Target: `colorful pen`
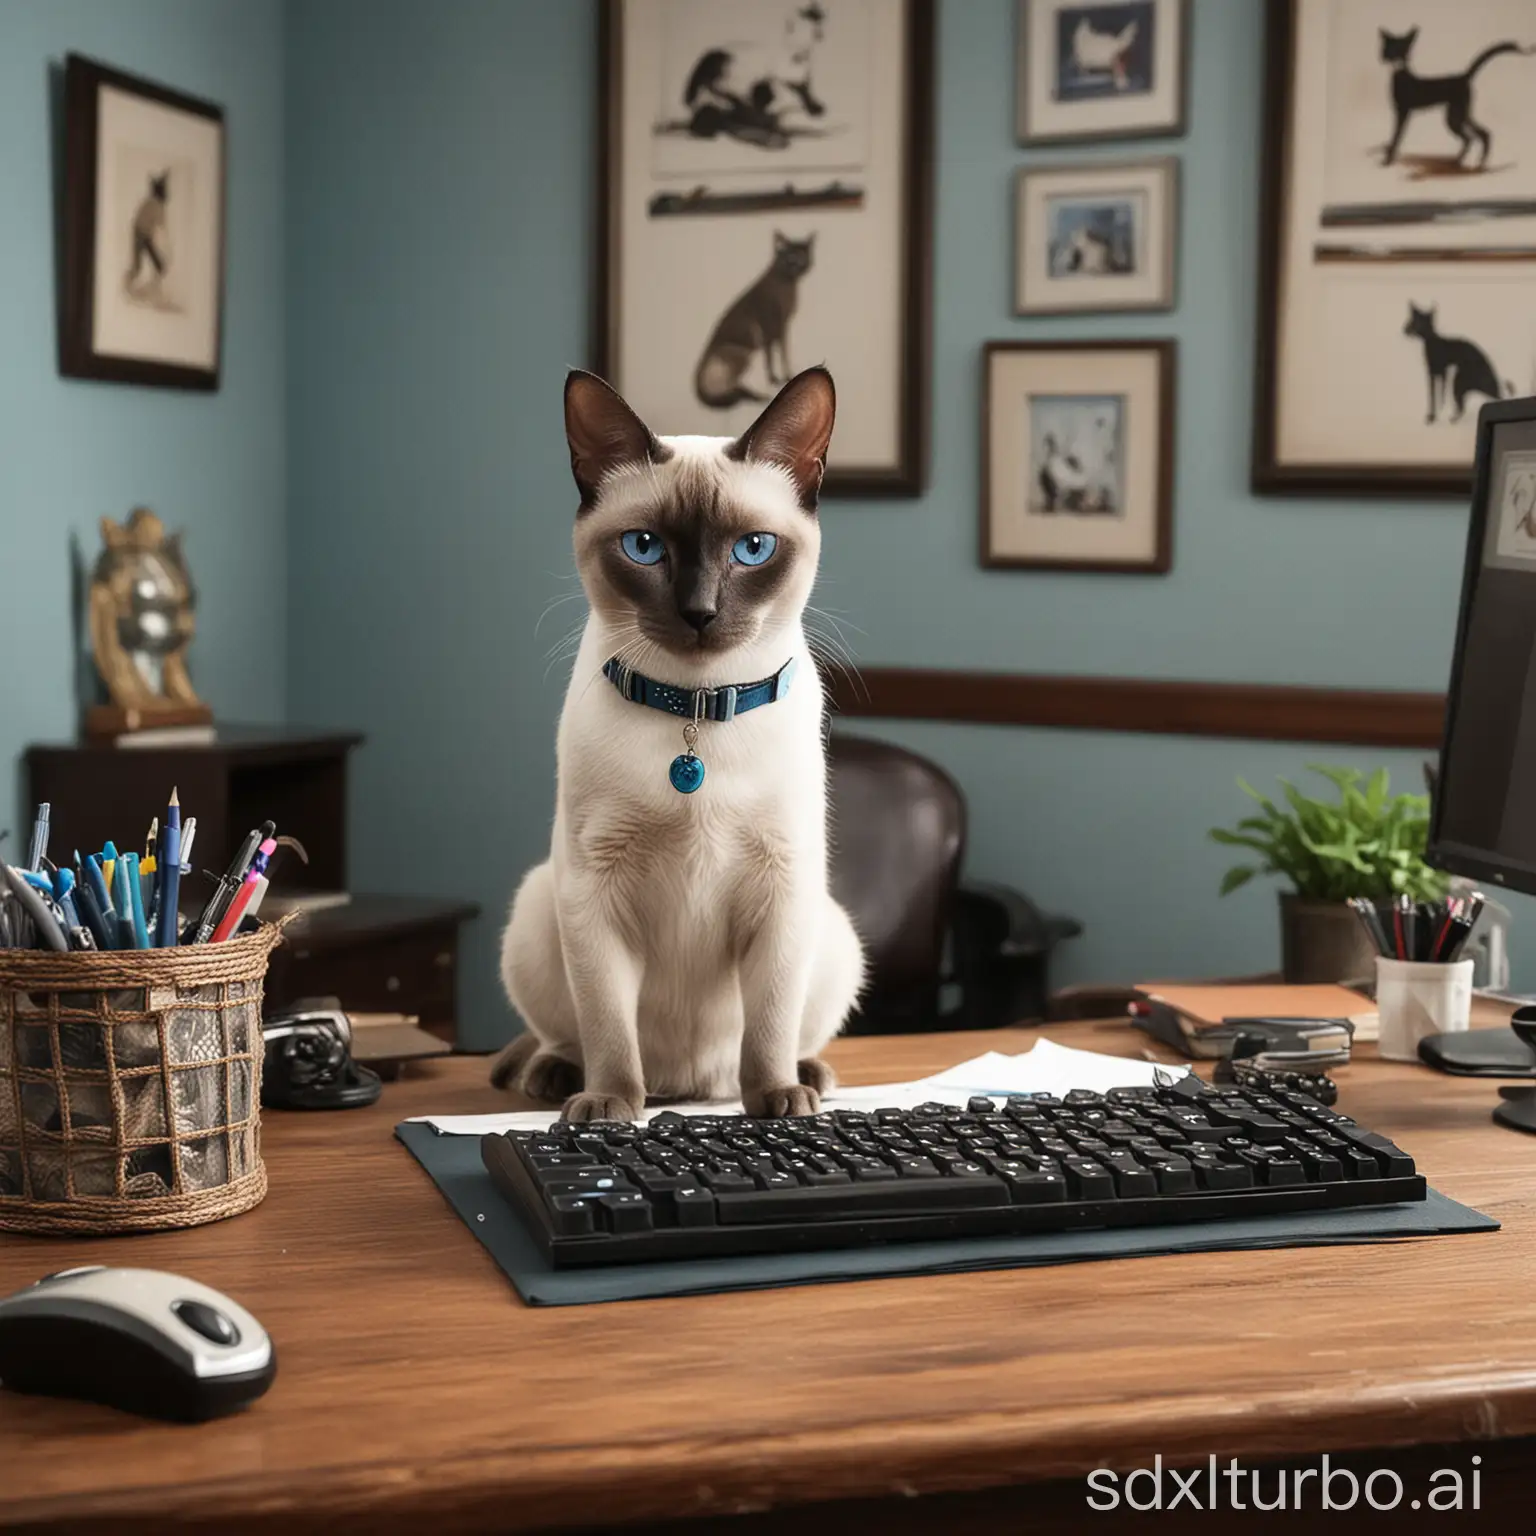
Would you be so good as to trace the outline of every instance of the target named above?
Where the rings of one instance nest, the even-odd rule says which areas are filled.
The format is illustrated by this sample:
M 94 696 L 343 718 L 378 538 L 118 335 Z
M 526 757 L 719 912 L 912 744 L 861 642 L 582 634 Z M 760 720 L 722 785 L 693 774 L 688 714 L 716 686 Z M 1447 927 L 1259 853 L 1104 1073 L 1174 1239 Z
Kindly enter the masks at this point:
M 71 930 L 81 927 L 82 923 L 74 896 L 75 878 L 73 871 L 66 869 L 57 871 L 54 880 L 54 895 L 64 916 L 66 928 Z
M 206 943 L 220 924 L 230 904 L 238 894 L 246 873 L 262 842 L 272 836 L 276 829 L 275 822 L 268 821 L 250 833 L 234 857 L 203 912 L 193 938 L 192 943 Z
M 87 929 L 92 934 L 97 950 L 107 950 L 115 948 L 115 937 L 111 934 L 109 925 L 105 920 L 92 884 L 88 879 L 83 879 L 76 886 L 74 892 L 77 907 Z
M 223 942 L 236 932 L 257 892 L 257 888 L 263 879 L 272 854 L 276 848 L 276 843 L 270 836 L 262 841 L 239 888 L 213 933 L 212 942 Z
M 129 874 L 129 855 L 122 855 L 114 860 L 114 877 L 113 890 L 119 949 L 130 950 L 139 948 L 133 918 L 133 894 L 130 889 Z
M 103 875 L 109 891 L 116 892 L 117 888 L 115 882 L 118 854 L 115 844 L 109 839 L 105 843 L 100 857 Z
M 117 927 L 116 914 L 109 886 L 105 878 L 102 861 L 98 855 L 90 855 L 82 863 L 83 885 L 91 891 L 112 941 L 99 947 L 108 948 L 117 948 Z M 97 942 L 100 946 L 100 934 Z
M 125 867 L 131 905 L 131 920 L 135 948 L 146 949 L 152 946 L 147 928 L 138 868 L 138 854 L 130 852 L 122 856 L 120 861 Z
M 172 789 L 164 821 L 159 832 L 160 841 L 155 884 L 155 899 L 156 931 L 154 941 L 157 947 L 175 947 L 179 938 L 179 887 L 182 845 L 183 841 L 178 790 Z

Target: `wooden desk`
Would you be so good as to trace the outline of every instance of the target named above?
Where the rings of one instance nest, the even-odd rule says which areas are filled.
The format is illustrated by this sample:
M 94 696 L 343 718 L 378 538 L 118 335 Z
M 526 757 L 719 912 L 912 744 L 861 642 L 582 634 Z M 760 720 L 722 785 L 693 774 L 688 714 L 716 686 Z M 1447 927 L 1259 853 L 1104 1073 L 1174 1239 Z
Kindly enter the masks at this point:
M 1065 1529 L 1084 1520 L 1084 1476 L 1092 1467 L 1204 1461 L 1209 1451 L 1246 1461 L 1458 1441 L 1432 1465 L 1462 1468 L 1481 1453 L 1485 1512 L 1530 1451 L 1514 1438 L 1536 1434 L 1536 1141 L 1489 1124 L 1494 1085 L 1362 1060 L 1341 1074 L 1344 1109 L 1402 1141 L 1439 1188 L 1502 1219 L 1502 1232 L 1377 1246 L 1182 1256 L 578 1308 L 526 1309 L 389 1130 L 409 1112 L 491 1110 L 507 1102 L 485 1085 L 482 1059 L 423 1064 L 368 1111 L 268 1117 L 269 1199 L 251 1215 L 192 1232 L 97 1243 L 0 1238 L 0 1291 L 67 1265 L 96 1261 L 183 1270 L 235 1295 L 261 1316 L 279 1346 L 280 1372 L 271 1393 L 243 1416 L 194 1429 L 150 1425 L 86 1405 L 0 1396 L 0 1524 L 58 1531 L 288 1533 L 298 1530 L 488 1532 L 754 1510 L 771 1512 L 738 1528 L 901 1531 Z M 831 1052 L 849 1081 L 913 1077 L 989 1048 L 1024 1049 L 1034 1032 L 845 1040 Z M 1041 1031 L 1064 1042 L 1139 1055 L 1143 1039 L 1119 1025 L 1073 1023 Z

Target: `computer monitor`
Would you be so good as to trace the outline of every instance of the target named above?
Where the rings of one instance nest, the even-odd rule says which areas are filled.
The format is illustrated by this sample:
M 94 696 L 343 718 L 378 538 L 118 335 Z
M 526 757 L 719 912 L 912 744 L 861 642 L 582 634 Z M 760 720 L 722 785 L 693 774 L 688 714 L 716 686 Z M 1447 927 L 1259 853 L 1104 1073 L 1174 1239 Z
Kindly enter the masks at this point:
M 1473 501 L 1441 759 L 1431 818 L 1427 860 L 1434 866 L 1488 883 L 1536 894 L 1536 397 L 1487 404 L 1479 414 Z

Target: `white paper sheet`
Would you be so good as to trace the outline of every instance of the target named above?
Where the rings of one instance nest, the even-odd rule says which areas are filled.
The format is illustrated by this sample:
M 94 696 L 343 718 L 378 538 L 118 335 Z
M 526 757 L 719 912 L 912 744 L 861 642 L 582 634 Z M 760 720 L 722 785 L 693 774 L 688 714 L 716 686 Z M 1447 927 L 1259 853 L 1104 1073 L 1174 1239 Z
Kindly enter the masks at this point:
M 909 1082 L 841 1087 L 823 1100 L 823 1109 L 908 1108 L 927 1101 L 963 1105 L 971 1095 L 994 1094 L 1050 1093 L 1062 1096 L 1073 1088 L 1104 1092 L 1113 1087 L 1154 1086 L 1156 1073 L 1181 1076 L 1189 1069 L 1181 1065 L 1169 1066 L 1064 1047 L 1042 1037 L 1027 1051 L 1012 1056 L 990 1051 L 932 1076 Z M 441 1134 L 471 1135 L 546 1128 L 560 1118 L 555 1110 L 466 1116 L 414 1116 Z M 730 1114 L 743 1112 L 740 1101 L 725 1103 L 690 1103 L 659 1105 L 648 1110 L 645 1120 L 664 1111 L 686 1114 Z

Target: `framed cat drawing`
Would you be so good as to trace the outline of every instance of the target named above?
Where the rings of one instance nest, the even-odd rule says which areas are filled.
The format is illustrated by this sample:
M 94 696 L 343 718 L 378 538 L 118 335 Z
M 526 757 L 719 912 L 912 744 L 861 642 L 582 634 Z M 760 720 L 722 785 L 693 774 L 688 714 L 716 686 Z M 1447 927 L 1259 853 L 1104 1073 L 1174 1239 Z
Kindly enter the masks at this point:
M 71 53 L 65 68 L 65 181 L 59 319 L 60 372 L 69 376 L 203 390 L 219 386 L 223 284 L 225 132 L 221 108 Z
M 1024 315 L 1172 309 L 1175 291 L 1178 161 L 1171 156 L 1117 165 L 1083 164 L 1033 166 L 1017 172 L 1015 198 L 1015 313 Z
M 924 483 L 928 416 L 934 0 L 605 0 L 601 12 L 601 176 L 596 369 L 662 432 L 733 436 L 747 427 L 782 382 L 810 363 L 826 363 L 838 382 L 838 414 L 823 490 L 830 495 L 916 495 Z
M 1268 85 L 1252 479 L 1258 492 L 1464 495 L 1471 487 L 1477 411 L 1488 400 L 1536 392 L 1536 34 L 1529 0 L 1459 0 L 1455 6 L 1405 6 L 1398 0 L 1269 0 Z
M 1159 341 L 987 342 L 983 347 L 980 549 L 981 564 L 995 568 L 1162 574 L 1171 569 L 1176 342 Z
M 1176 135 L 1184 133 L 1188 17 L 1187 0 L 1017 0 L 1016 120 L 1018 141 L 1026 145 Z

